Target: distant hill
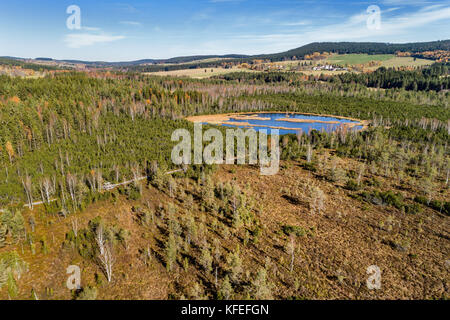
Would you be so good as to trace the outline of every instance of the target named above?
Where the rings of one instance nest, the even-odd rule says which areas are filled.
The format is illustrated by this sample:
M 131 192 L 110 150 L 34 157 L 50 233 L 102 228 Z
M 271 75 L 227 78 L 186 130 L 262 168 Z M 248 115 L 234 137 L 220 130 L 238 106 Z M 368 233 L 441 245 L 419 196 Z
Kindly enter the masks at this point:
M 405 51 L 414 53 L 418 52 L 438 50 L 450 50 L 450 40 L 446 40 L 442 41 L 425 42 L 413 43 L 398 44 L 386 43 L 364 42 L 328 42 L 318 43 L 320 42 L 313 43 L 294 49 L 285 52 L 265 55 L 256 56 L 262 58 L 267 58 L 276 60 L 279 59 L 296 57 L 299 58 L 315 52 L 330 52 L 344 54 L 360 53 L 371 54 L 393 54 L 398 51 L 406 52 Z
M 60 68 L 56 66 L 51 66 L 43 65 L 32 63 L 25 62 L 25 60 L 20 58 L 12 57 L 0 57 L 0 65 L 11 67 L 19 67 L 24 69 L 28 69 L 36 71 L 42 71 L 59 70 Z
M 415 53 L 424 51 L 443 50 L 450 50 L 450 40 L 444 40 L 442 41 L 423 42 L 399 44 L 387 43 L 365 42 L 319 42 L 313 43 L 287 51 L 279 53 L 255 55 L 243 55 L 239 54 L 219 55 L 206 55 L 184 56 L 165 59 L 145 59 L 133 61 L 114 62 L 96 61 L 68 60 L 56 60 L 49 58 L 36 58 L 37 61 L 54 61 L 60 63 L 64 63 L 83 64 L 92 67 L 117 67 L 122 68 L 131 67 L 134 69 L 141 66 L 145 66 L 148 70 L 150 64 L 177 64 L 198 62 L 199 67 L 208 67 L 219 64 L 225 59 L 248 61 L 255 59 L 269 59 L 275 61 L 286 59 L 290 59 L 294 57 L 302 58 L 306 55 L 316 52 L 330 52 L 344 54 L 358 53 L 373 54 L 393 54 L 398 51 Z M 215 57 L 219 61 L 211 62 L 205 62 L 201 60 L 214 59 Z M 2 57 L 14 60 L 22 60 L 21 58 L 11 57 Z M 161 69 L 161 66 L 154 66 L 153 69 Z M 177 68 L 182 68 L 183 66 L 174 67 Z M 195 64 L 189 67 L 195 67 Z

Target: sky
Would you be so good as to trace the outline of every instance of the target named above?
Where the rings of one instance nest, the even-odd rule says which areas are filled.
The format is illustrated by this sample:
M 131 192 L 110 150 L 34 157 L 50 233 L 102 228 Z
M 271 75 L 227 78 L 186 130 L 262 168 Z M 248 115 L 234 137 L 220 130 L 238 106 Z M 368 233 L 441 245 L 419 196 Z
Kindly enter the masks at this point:
M 0 56 L 11 56 L 28 58 L 47 57 L 58 59 L 73 59 L 95 61 L 128 61 L 151 58 L 159 59 L 179 56 L 221 54 L 258 54 L 283 52 L 312 42 L 335 41 L 361 41 L 398 43 L 443 40 L 450 39 L 450 0 L 433 1 L 421 0 L 371 0 L 367 1 L 339 0 L 278 0 L 274 1 L 252 0 L 122 0 L 115 1 L 99 0 L 94 1 L 86 0 L 0 0 Z M 72 5 L 79 8 L 79 20 L 74 10 L 68 10 Z

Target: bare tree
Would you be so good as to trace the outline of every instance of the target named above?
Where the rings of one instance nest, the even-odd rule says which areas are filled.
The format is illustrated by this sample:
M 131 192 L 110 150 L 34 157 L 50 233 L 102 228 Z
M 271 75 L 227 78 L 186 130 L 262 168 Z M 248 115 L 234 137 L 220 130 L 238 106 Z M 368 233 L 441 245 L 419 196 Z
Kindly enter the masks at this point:
M 97 189 L 98 192 L 101 192 L 103 184 L 103 177 L 102 172 L 101 170 L 97 170 L 96 173 Z
M 117 183 L 119 182 L 120 174 L 120 167 L 116 164 L 114 164 L 113 169 L 115 173 L 115 182 Z
M 308 143 L 306 153 L 306 159 L 309 164 L 312 160 L 313 154 L 312 147 L 310 143 Z
M 78 234 L 79 225 L 78 227 L 78 221 L 75 217 L 74 221 L 73 219 L 71 223 L 72 227 L 72 230 L 76 238 Z
M 138 163 L 133 163 L 135 164 L 132 164 L 131 168 L 133 175 L 133 180 L 134 186 L 138 189 L 140 194 L 142 194 L 142 186 L 140 182 L 139 183 L 140 179 L 141 171 L 140 167 Z
M 47 202 L 47 204 L 49 204 L 51 195 L 54 193 L 54 186 L 50 179 L 48 177 L 44 177 L 39 183 L 42 200 L 43 202 Z
M 318 213 L 320 214 L 325 208 L 326 195 L 325 194 L 320 188 L 316 186 L 312 186 L 311 190 L 310 199 L 310 206 L 313 213 Z
M 357 183 L 359 187 L 361 184 L 362 179 L 364 174 L 365 168 L 365 164 L 364 164 L 360 166 L 359 169 L 357 180 Z
M 450 172 L 450 159 L 447 164 L 446 179 L 446 186 L 447 186 L 449 182 Z
M 96 231 L 96 235 L 95 239 L 99 250 L 98 259 L 100 266 L 103 270 L 107 278 L 108 282 L 111 282 L 113 273 L 113 268 L 115 261 L 113 250 L 113 246 L 111 241 L 106 239 L 104 233 L 103 228 L 100 224 Z
M 71 199 L 74 205 L 77 205 L 76 190 L 77 181 L 77 177 L 69 173 L 68 173 L 66 177 L 67 186 L 71 197 Z
M 31 178 L 27 173 L 24 180 L 24 178 L 22 178 L 22 183 L 27 197 L 28 205 L 30 209 L 33 209 L 33 205 L 32 188 L 32 183 Z
M 300 147 L 302 143 L 303 131 L 300 127 L 298 130 L 297 128 L 296 135 L 298 144 Z
M 167 183 L 169 191 L 169 196 L 172 198 L 174 198 L 177 187 L 176 181 L 171 177 L 170 176 Z
M 293 271 L 295 256 L 295 239 L 293 235 L 291 235 L 288 243 L 286 247 L 287 254 L 288 253 L 291 257 L 290 270 L 291 274 Z

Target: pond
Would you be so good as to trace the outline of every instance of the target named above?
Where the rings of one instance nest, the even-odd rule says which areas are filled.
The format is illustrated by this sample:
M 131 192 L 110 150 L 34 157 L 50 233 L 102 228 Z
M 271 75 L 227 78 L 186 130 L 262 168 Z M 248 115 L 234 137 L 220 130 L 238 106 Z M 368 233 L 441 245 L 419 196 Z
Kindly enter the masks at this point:
M 333 116 L 325 116 L 309 114 L 289 113 L 283 113 L 279 112 L 265 113 L 249 113 L 231 114 L 213 115 L 190 117 L 188 119 L 189 121 L 198 122 L 205 124 L 213 124 L 231 127 L 236 127 L 245 129 L 252 128 L 257 131 L 265 129 L 270 133 L 271 129 L 278 129 L 281 135 L 286 134 L 294 134 L 300 130 L 307 133 L 313 130 L 332 132 L 340 128 L 346 128 L 349 130 L 361 130 L 365 127 L 366 123 L 355 119 Z

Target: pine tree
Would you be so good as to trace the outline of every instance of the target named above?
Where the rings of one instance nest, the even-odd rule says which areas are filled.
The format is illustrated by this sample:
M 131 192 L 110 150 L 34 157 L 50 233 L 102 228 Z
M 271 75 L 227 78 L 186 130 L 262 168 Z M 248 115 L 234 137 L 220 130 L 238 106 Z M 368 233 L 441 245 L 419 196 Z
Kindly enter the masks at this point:
M 213 259 L 210 252 L 209 248 L 205 247 L 202 249 L 200 263 L 208 274 L 209 273 L 212 271 L 212 265 Z
M 225 277 L 222 282 L 217 295 L 219 300 L 228 300 L 232 299 L 234 291 L 228 276 L 225 276 Z
M 227 258 L 227 262 L 229 267 L 230 275 L 230 279 L 235 283 L 239 282 L 241 274 L 242 274 L 243 270 L 242 265 L 242 261 L 240 257 L 239 250 L 239 246 L 234 252 L 230 252 Z
M 268 281 L 267 277 L 267 273 L 265 269 L 264 268 L 260 268 L 258 272 L 256 277 L 252 283 L 252 291 L 255 298 L 255 299 L 260 300 L 268 300 L 272 299 L 272 284 Z
M 167 242 L 166 247 L 166 265 L 167 271 L 171 272 L 176 262 L 177 252 L 177 245 L 174 234 L 172 233 L 171 233 Z

